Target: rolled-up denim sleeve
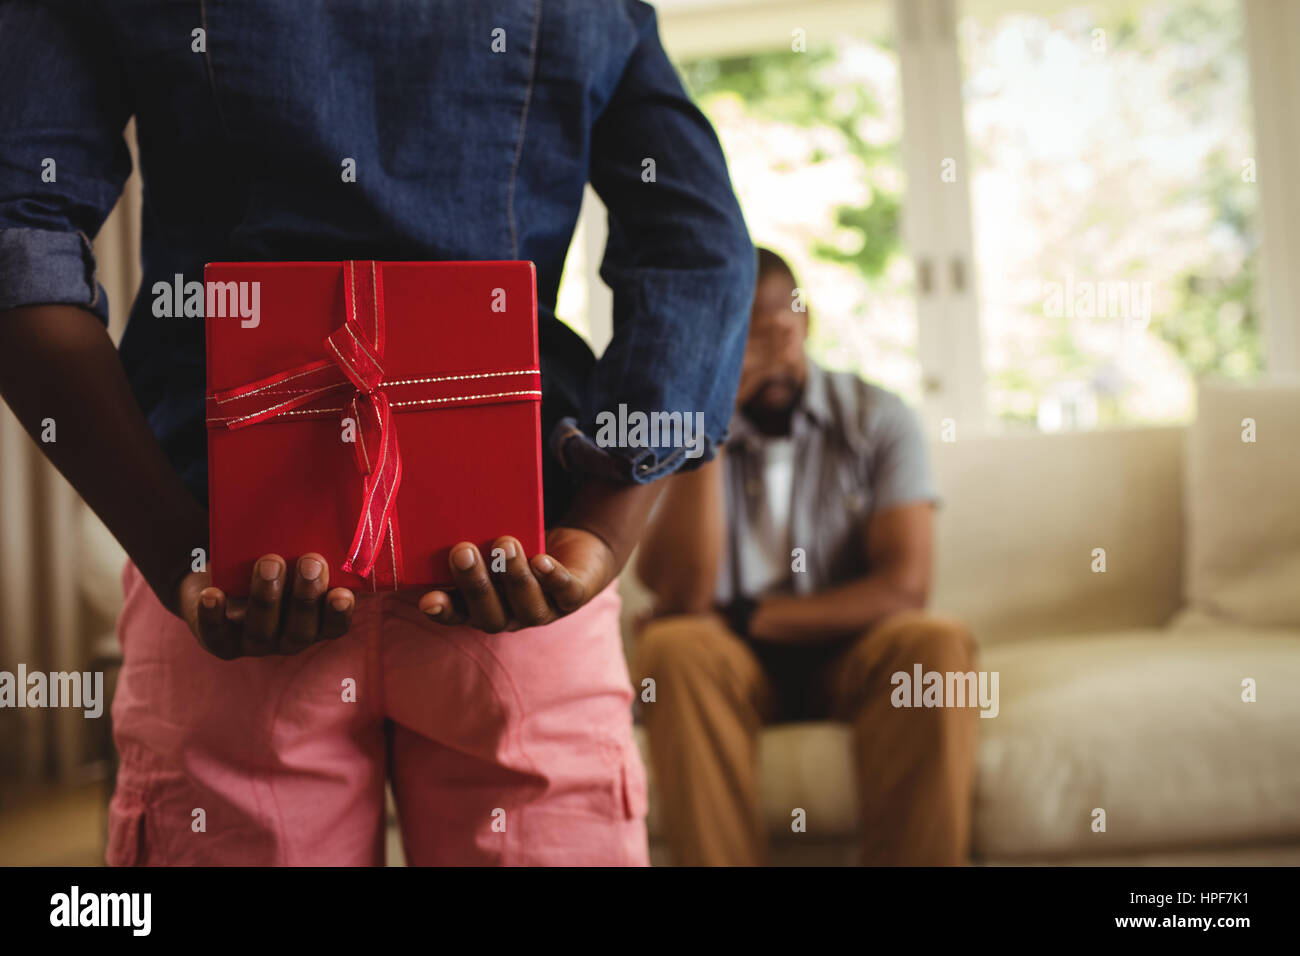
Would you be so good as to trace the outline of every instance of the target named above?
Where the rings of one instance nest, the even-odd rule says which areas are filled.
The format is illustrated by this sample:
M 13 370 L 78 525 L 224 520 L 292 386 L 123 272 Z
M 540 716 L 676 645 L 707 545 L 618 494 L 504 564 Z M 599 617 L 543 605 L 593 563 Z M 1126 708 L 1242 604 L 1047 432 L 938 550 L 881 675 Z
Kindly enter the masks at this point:
M 755 255 L 717 137 L 707 119 L 692 103 L 661 46 L 653 9 L 637 2 L 628 6 L 636 34 L 635 48 L 610 99 L 593 127 L 590 181 L 608 209 L 609 235 L 600 274 L 613 292 L 613 335 L 590 380 L 582 419 L 561 422 L 551 441 L 567 468 L 617 481 L 645 483 L 711 459 L 728 432 L 747 334 L 756 268 Z
M 82 306 L 107 322 L 107 297 L 98 281 L 91 242 L 116 202 L 132 167 L 122 131 L 131 112 L 109 41 L 81 4 L 61 0 L 11 0 L 0 4 L 0 176 L 0 312 L 23 305 L 58 303 Z

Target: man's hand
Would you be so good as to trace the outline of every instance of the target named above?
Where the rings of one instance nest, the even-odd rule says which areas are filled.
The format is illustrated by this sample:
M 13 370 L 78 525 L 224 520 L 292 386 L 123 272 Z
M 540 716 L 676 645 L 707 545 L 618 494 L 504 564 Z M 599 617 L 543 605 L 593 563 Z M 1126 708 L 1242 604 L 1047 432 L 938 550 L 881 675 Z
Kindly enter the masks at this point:
M 328 589 L 329 571 L 323 556 L 310 552 L 299 559 L 290 579 L 284 558 L 270 553 L 255 561 L 248 600 L 228 599 L 222 590 L 211 586 L 207 571 L 187 574 L 178 584 L 174 612 L 186 622 L 204 650 L 226 660 L 245 656 L 288 655 L 298 653 L 317 641 L 335 639 L 348 631 L 356 597 L 347 588 Z
M 818 643 L 864 633 L 890 615 L 901 611 L 925 609 L 931 577 L 934 503 L 928 498 L 873 512 L 863 528 L 867 574 L 827 590 L 807 595 L 773 594 L 762 597 L 754 605 L 748 619 L 748 637 L 757 643 Z
M 474 545 L 464 541 L 451 549 L 449 565 L 458 590 L 454 595 L 434 590 L 423 596 L 418 607 L 435 623 L 446 625 L 464 624 L 489 633 L 546 625 L 580 607 L 603 590 L 616 576 L 620 566 L 612 549 L 599 536 L 580 528 L 556 527 L 547 534 L 546 552 L 527 560 L 519 540 L 508 536 L 494 540 L 491 551 L 504 559 L 504 569 L 496 572 Z

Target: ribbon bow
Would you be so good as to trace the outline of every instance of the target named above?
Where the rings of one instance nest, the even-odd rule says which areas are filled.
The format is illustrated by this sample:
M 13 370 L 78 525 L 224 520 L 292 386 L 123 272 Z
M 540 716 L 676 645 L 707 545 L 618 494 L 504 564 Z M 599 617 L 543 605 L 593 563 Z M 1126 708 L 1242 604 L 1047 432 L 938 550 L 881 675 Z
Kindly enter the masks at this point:
M 440 376 L 385 382 L 385 318 L 381 269 L 376 261 L 346 261 L 344 265 L 345 323 L 324 339 L 325 357 L 237 387 L 211 393 L 207 397 L 225 414 L 208 417 L 208 421 L 234 430 L 289 415 L 318 416 L 342 412 L 350 416 L 355 428 L 354 459 L 363 480 L 362 508 L 342 569 L 372 579 L 372 586 L 399 587 L 403 576 L 400 536 L 395 504 L 402 477 L 402 461 L 393 414 L 393 405 L 444 407 L 528 397 L 540 399 L 540 374 L 537 368 Z M 448 389 L 446 383 L 473 380 L 497 380 L 498 385 L 510 384 L 513 376 L 528 376 L 530 388 L 470 394 L 432 395 Z M 390 403 L 387 387 L 419 386 L 420 397 Z M 348 389 L 353 394 L 343 407 L 328 407 Z M 391 557 L 389 562 L 377 561 L 386 546 Z M 263 405 L 273 395 L 272 404 Z

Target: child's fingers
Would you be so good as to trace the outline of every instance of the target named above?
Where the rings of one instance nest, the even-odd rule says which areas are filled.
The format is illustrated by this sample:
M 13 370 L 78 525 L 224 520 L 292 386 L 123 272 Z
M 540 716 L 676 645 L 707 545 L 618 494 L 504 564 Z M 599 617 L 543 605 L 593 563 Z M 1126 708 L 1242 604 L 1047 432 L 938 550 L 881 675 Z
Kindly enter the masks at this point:
M 278 637 L 281 625 L 281 608 L 285 585 L 285 561 L 277 555 L 265 555 L 256 562 L 251 577 L 250 591 L 243 623 L 243 652 L 253 656 L 260 656 L 273 653 L 278 649 Z
M 203 647 L 210 653 L 222 659 L 228 660 L 238 656 L 239 649 L 236 626 L 229 621 L 226 616 L 227 602 L 225 595 L 219 588 L 207 587 L 201 592 L 198 599 L 197 616 L 198 639 Z
M 297 562 L 290 595 L 287 599 L 284 628 L 280 641 L 280 650 L 284 653 L 295 653 L 318 639 L 322 614 L 322 596 L 328 588 L 329 570 L 325 559 L 317 553 L 310 553 L 301 556 Z
M 531 565 L 540 582 L 544 591 L 562 612 L 567 613 L 580 607 L 587 601 L 587 591 L 585 585 L 562 565 L 548 554 L 538 554 L 532 560 Z
M 339 637 L 346 633 L 350 627 L 352 616 L 355 606 L 355 598 L 351 591 L 345 588 L 334 588 L 325 595 L 324 604 L 321 613 L 320 638 L 327 640 Z
M 499 548 L 505 562 L 505 568 L 498 578 L 502 585 L 514 621 L 522 628 L 538 626 L 552 621 L 556 616 L 527 560 L 521 542 L 511 537 L 502 537 L 492 544 L 494 556 Z
M 467 606 L 470 625 L 487 633 L 497 633 L 504 630 L 509 622 L 508 617 L 478 549 L 472 543 L 462 542 L 451 549 L 449 564 L 453 579 Z
M 439 624 L 452 626 L 466 623 L 467 617 L 456 605 L 452 595 L 440 590 L 433 590 L 422 596 L 419 602 L 419 609 L 432 621 Z

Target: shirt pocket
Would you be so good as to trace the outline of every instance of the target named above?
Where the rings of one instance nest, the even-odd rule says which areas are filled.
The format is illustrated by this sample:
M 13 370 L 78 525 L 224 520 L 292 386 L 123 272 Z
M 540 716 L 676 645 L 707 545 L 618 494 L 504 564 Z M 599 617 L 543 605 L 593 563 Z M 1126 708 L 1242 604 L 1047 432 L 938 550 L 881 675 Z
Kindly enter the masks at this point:
M 860 454 L 841 446 L 828 448 L 821 463 L 823 471 L 819 497 L 813 504 L 815 516 L 813 522 L 818 541 L 825 542 L 828 558 L 824 587 L 839 583 L 860 572 L 864 564 L 863 530 L 871 515 L 874 499 L 867 477 L 869 472 Z

